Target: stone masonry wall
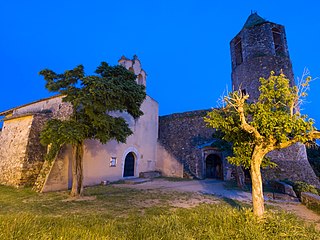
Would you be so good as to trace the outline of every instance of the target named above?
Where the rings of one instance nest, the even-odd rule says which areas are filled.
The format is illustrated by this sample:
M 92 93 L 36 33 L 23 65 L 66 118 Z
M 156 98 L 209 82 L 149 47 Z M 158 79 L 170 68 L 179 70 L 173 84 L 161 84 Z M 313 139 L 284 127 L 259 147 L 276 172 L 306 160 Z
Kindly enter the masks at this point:
M 40 132 L 46 121 L 50 118 L 55 118 L 64 120 L 68 118 L 72 112 L 71 104 L 62 102 L 62 95 L 49 98 L 19 107 L 13 110 L 12 115 L 6 117 L 4 120 L 3 128 L 1 132 L 0 141 L 0 184 L 17 186 L 24 185 L 33 185 L 42 167 L 46 150 L 46 148 L 40 145 Z
M 40 144 L 40 133 L 43 127 L 46 122 L 51 116 L 51 114 L 37 114 L 33 116 L 33 120 L 31 125 L 30 132 L 28 138 L 28 143 L 26 147 L 26 160 L 23 164 L 22 172 L 20 181 L 20 185 L 33 185 L 43 165 L 44 159 L 46 152 L 46 148 Z
M 213 129 L 207 128 L 205 123 L 203 120 L 209 110 L 201 110 L 199 111 L 195 111 L 159 117 L 159 141 L 162 146 L 180 162 L 183 163 L 185 171 L 198 178 L 203 178 L 201 169 L 203 169 L 202 152 L 198 146 L 206 143 L 212 139 Z
M 274 162 L 278 165 L 276 168 L 270 169 L 266 169 L 262 171 L 263 175 L 265 181 L 272 180 L 282 180 L 287 179 L 293 181 L 303 181 L 316 186 L 320 188 L 319 178 L 315 174 L 308 160 L 305 145 L 299 143 L 296 144 L 291 146 L 285 149 L 278 150 L 270 152 L 267 156 Z
M 203 178 L 201 169 L 203 169 L 203 151 L 199 146 L 211 141 L 214 130 L 206 127 L 203 118 L 209 110 L 207 111 L 203 110 L 165 116 L 160 117 L 159 122 L 159 141 L 161 145 L 181 163 L 183 164 L 185 171 L 190 173 L 197 178 Z M 262 172 L 264 182 L 271 180 L 282 180 L 287 179 L 293 181 L 304 181 L 319 187 L 319 180 L 310 165 L 307 158 L 305 146 L 299 143 L 279 151 L 273 151 L 267 155 L 279 166 L 272 169 L 263 169 Z
M 249 28 L 242 29 L 234 39 L 230 42 L 230 46 L 232 67 L 232 85 L 234 90 L 245 89 L 248 94 L 251 101 L 256 100 L 259 96 L 259 88 L 260 84 L 259 79 L 261 77 L 268 78 L 271 71 L 275 71 L 276 74 L 280 74 L 280 70 L 291 80 L 291 84 L 294 84 L 294 78 L 291 61 L 289 55 L 289 54 L 284 26 L 269 22 Z M 277 28 L 281 33 L 281 37 L 283 45 L 283 52 L 280 54 L 276 54 L 273 40 L 272 29 Z M 236 56 L 235 45 L 239 38 L 241 41 L 243 62 L 239 65 L 236 64 Z
M 26 161 L 26 151 L 28 142 L 28 138 L 31 128 L 33 118 L 32 114 L 28 116 L 23 116 L 18 118 L 12 119 L 5 121 L 3 126 L 2 133 L 0 139 L 0 183 L 2 184 L 18 186 L 20 182 L 23 166 Z

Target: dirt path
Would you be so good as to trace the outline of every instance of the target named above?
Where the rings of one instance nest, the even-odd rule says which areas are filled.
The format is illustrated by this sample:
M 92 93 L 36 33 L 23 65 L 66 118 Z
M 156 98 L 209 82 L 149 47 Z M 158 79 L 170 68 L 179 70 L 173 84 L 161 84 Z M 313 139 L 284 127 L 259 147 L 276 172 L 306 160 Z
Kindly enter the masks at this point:
M 294 214 L 307 222 L 314 223 L 316 226 L 317 230 L 320 230 L 320 215 L 316 214 L 316 213 L 309 209 L 304 205 L 300 203 L 295 203 L 281 202 L 273 203 L 275 202 L 270 203 L 268 202 L 267 204 L 278 207 L 281 209 Z
M 225 189 L 225 182 L 216 180 L 202 180 L 180 181 L 175 182 L 159 178 L 161 179 L 155 179 L 151 181 L 138 184 L 119 184 L 115 186 L 122 187 L 126 187 L 138 189 L 153 190 L 157 189 L 165 191 L 169 191 L 190 192 L 196 193 L 207 194 L 219 197 L 222 197 L 247 203 L 251 203 L 251 193 L 238 190 L 234 189 Z M 266 201 L 266 204 L 272 205 L 289 212 L 293 213 L 302 219 L 308 222 L 316 224 L 316 228 L 320 231 L 320 215 L 317 214 L 310 210 L 300 203 L 292 202 L 288 202 L 282 201 L 277 202 L 271 201 L 273 202 Z M 202 201 L 191 202 L 191 206 Z M 187 207 L 183 205 L 188 204 L 189 203 L 185 203 L 180 207 Z

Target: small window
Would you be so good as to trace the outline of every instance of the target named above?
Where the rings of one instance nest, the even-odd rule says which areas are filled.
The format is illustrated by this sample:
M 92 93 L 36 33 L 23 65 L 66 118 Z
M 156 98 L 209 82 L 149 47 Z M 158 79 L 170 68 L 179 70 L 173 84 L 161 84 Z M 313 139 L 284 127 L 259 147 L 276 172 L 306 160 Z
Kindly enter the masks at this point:
M 240 65 L 243 61 L 242 50 L 242 43 L 240 38 L 237 38 L 235 41 L 235 58 L 236 66 Z
M 116 157 L 111 157 L 110 160 L 110 167 L 116 167 L 117 160 Z
M 272 30 L 274 45 L 276 55 L 279 55 L 284 53 L 284 49 L 282 37 L 281 32 L 279 29 L 275 28 L 272 29 Z

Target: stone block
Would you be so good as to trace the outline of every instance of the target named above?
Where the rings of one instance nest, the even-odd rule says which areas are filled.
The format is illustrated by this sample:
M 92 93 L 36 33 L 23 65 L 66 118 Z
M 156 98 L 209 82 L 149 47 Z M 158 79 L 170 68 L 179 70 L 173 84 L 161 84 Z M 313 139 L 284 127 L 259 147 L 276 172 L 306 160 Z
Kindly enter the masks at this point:
M 143 172 L 139 173 L 139 177 L 142 178 L 154 178 L 162 176 L 160 175 L 162 174 L 158 171 L 151 171 L 147 172 Z
M 318 195 L 307 192 L 302 192 L 301 195 L 301 201 L 304 205 L 308 206 L 313 205 L 311 206 L 316 206 L 320 208 L 320 196 Z
M 272 184 L 272 185 L 274 188 L 282 193 L 283 193 L 296 198 L 297 197 L 295 192 L 294 191 L 292 186 L 284 182 L 278 181 L 274 181 Z

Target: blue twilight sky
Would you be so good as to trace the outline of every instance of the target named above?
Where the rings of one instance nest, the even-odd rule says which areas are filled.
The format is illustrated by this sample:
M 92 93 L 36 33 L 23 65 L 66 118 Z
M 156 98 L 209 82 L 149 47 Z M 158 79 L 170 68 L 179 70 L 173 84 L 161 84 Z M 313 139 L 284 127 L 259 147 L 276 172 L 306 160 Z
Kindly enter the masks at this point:
M 46 0 L 12 0 L 0 2 L 0 78 L 1 82 L 0 111 L 50 96 L 44 87 L 44 80 L 37 74 L 41 69 L 49 68 L 59 73 L 83 63 L 87 74 L 91 74 L 102 60 L 114 65 L 123 54 L 129 58 L 137 54 L 147 75 L 147 93 L 159 102 L 161 115 L 200 109 L 206 109 L 217 106 L 217 100 L 227 87 L 231 89 L 231 71 L 229 42 L 241 29 L 251 11 L 257 11 L 259 15 L 268 20 L 285 26 L 290 54 L 296 76 L 301 76 L 304 67 L 308 67 L 313 77 L 320 76 L 320 21 L 319 17 L 320 1 L 276 1 L 272 0 L 266 1 L 249 0 L 245 1 L 181 0 L 123 0 L 119 1 L 101 0 Z M 318 128 L 320 128 L 320 114 L 319 107 L 320 79 L 312 83 L 307 104 L 303 106 L 304 112 L 317 121 Z

